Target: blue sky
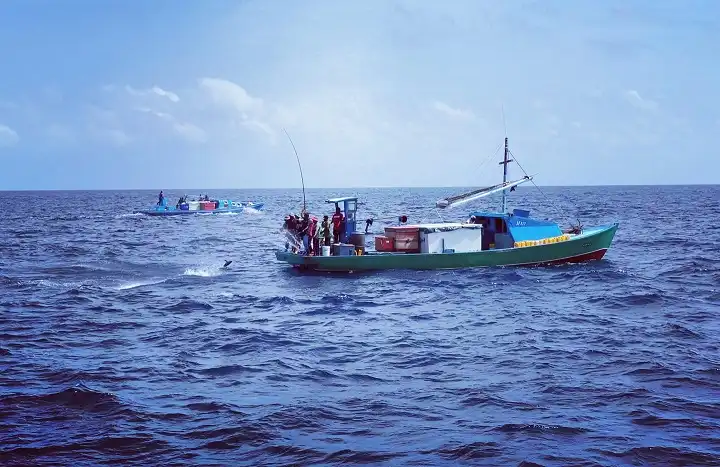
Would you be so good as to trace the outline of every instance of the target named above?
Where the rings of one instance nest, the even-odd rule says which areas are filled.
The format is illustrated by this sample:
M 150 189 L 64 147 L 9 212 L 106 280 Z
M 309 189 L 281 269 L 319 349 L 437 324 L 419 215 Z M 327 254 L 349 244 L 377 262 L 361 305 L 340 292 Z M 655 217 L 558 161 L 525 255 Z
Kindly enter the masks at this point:
M 179 188 L 297 187 L 297 165 L 281 128 L 286 127 L 299 150 L 308 187 L 411 186 L 471 186 L 495 183 L 502 174 L 493 154 L 504 136 L 502 108 L 512 151 L 540 185 L 719 183 L 720 65 L 715 56 L 720 46 L 720 3 L 713 0 L 655 1 L 526 0 L 522 1 L 436 0 L 311 0 L 185 1 L 5 0 L 0 3 L 0 163 L 0 189 Z M 510 175 L 523 175 L 515 165 Z

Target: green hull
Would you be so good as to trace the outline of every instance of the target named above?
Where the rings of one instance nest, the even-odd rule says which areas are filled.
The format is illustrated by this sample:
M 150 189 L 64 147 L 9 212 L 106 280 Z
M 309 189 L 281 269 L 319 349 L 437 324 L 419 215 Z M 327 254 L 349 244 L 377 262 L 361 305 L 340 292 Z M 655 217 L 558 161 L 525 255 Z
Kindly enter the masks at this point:
M 563 242 L 535 246 L 464 253 L 413 254 L 407 253 L 378 253 L 372 252 L 358 256 L 303 256 L 285 251 L 276 251 L 276 259 L 301 269 L 342 272 L 399 269 L 430 270 L 506 266 L 524 266 L 582 262 L 602 259 L 609 247 L 619 226 L 615 224 L 585 229 L 583 233 Z

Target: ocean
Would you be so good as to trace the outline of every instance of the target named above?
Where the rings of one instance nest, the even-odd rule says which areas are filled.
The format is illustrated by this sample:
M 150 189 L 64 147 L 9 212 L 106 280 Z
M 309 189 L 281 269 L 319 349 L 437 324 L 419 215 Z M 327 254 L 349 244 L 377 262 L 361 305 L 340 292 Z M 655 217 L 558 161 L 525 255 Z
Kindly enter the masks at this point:
M 1 192 L 0 197 L 0 459 L 1 465 L 348 465 L 694 465 L 720 465 L 720 232 L 712 226 L 720 214 L 720 187 L 715 186 L 520 188 L 509 197 L 509 206 L 530 209 L 531 216 L 590 225 L 619 222 L 619 231 L 602 262 L 539 268 L 505 268 L 444 271 L 392 271 L 357 274 L 302 274 L 276 261 L 273 251 L 285 243 L 278 231 L 284 215 L 301 207 L 301 190 L 164 190 L 171 204 L 186 193 L 265 202 L 264 210 L 231 215 L 157 218 L 131 214 L 155 203 L 157 191 Z M 314 214 L 332 214 L 325 197 L 357 194 L 362 202 L 358 219 L 373 217 L 375 233 L 404 213 L 413 222 L 464 219 L 471 210 L 497 208 L 498 197 L 440 213 L 434 208 L 435 199 L 461 190 L 436 189 L 367 189 L 359 190 L 308 190 L 308 206 Z

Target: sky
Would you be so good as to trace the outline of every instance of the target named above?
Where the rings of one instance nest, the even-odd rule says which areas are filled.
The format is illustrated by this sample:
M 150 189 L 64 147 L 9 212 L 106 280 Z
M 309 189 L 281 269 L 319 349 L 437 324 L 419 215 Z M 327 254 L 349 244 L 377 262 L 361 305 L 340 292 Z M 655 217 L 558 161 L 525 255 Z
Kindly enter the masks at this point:
M 345 0 L 215 0 L 191 1 L 1 0 L 0 9 L 0 190 L 25 189 L 248 188 L 299 187 L 298 166 L 284 127 L 299 151 L 307 187 L 435 186 L 484 186 L 502 181 L 501 145 L 506 134 L 514 157 L 539 185 L 620 185 L 720 183 L 720 60 L 720 2 L 713 0 L 541 0 Z M 517 165 L 510 165 L 510 178 L 525 175 Z

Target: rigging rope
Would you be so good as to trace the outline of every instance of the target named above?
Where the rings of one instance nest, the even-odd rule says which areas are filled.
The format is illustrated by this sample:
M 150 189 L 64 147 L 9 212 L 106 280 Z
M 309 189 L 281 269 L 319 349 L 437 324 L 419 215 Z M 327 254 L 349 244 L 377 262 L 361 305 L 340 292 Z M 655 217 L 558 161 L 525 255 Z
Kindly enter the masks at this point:
M 547 200 L 551 206 L 557 210 L 561 217 L 567 219 L 572 227 L 573 224 L 572 220 L 567 213 L 542 191 L 538 185 L 531 178 L 531 182 L 535 187 Z M 529 177 L 529 175 L 522 166 L 519 162 L 516 156 L 509 150 L 508 152 L 510 153 L 519 167 L 525 175 Z M 575 208 L 577 211 L 577 207 L 571 200 L 570 202 Z
M 494 153 L 488 155 L 481 163 L 478 167 L 478 169 L 482 168 L 487 161 L 495 157 L 500 149 L 503 145 L 503 143 L 500 143 L 496 149 Z

